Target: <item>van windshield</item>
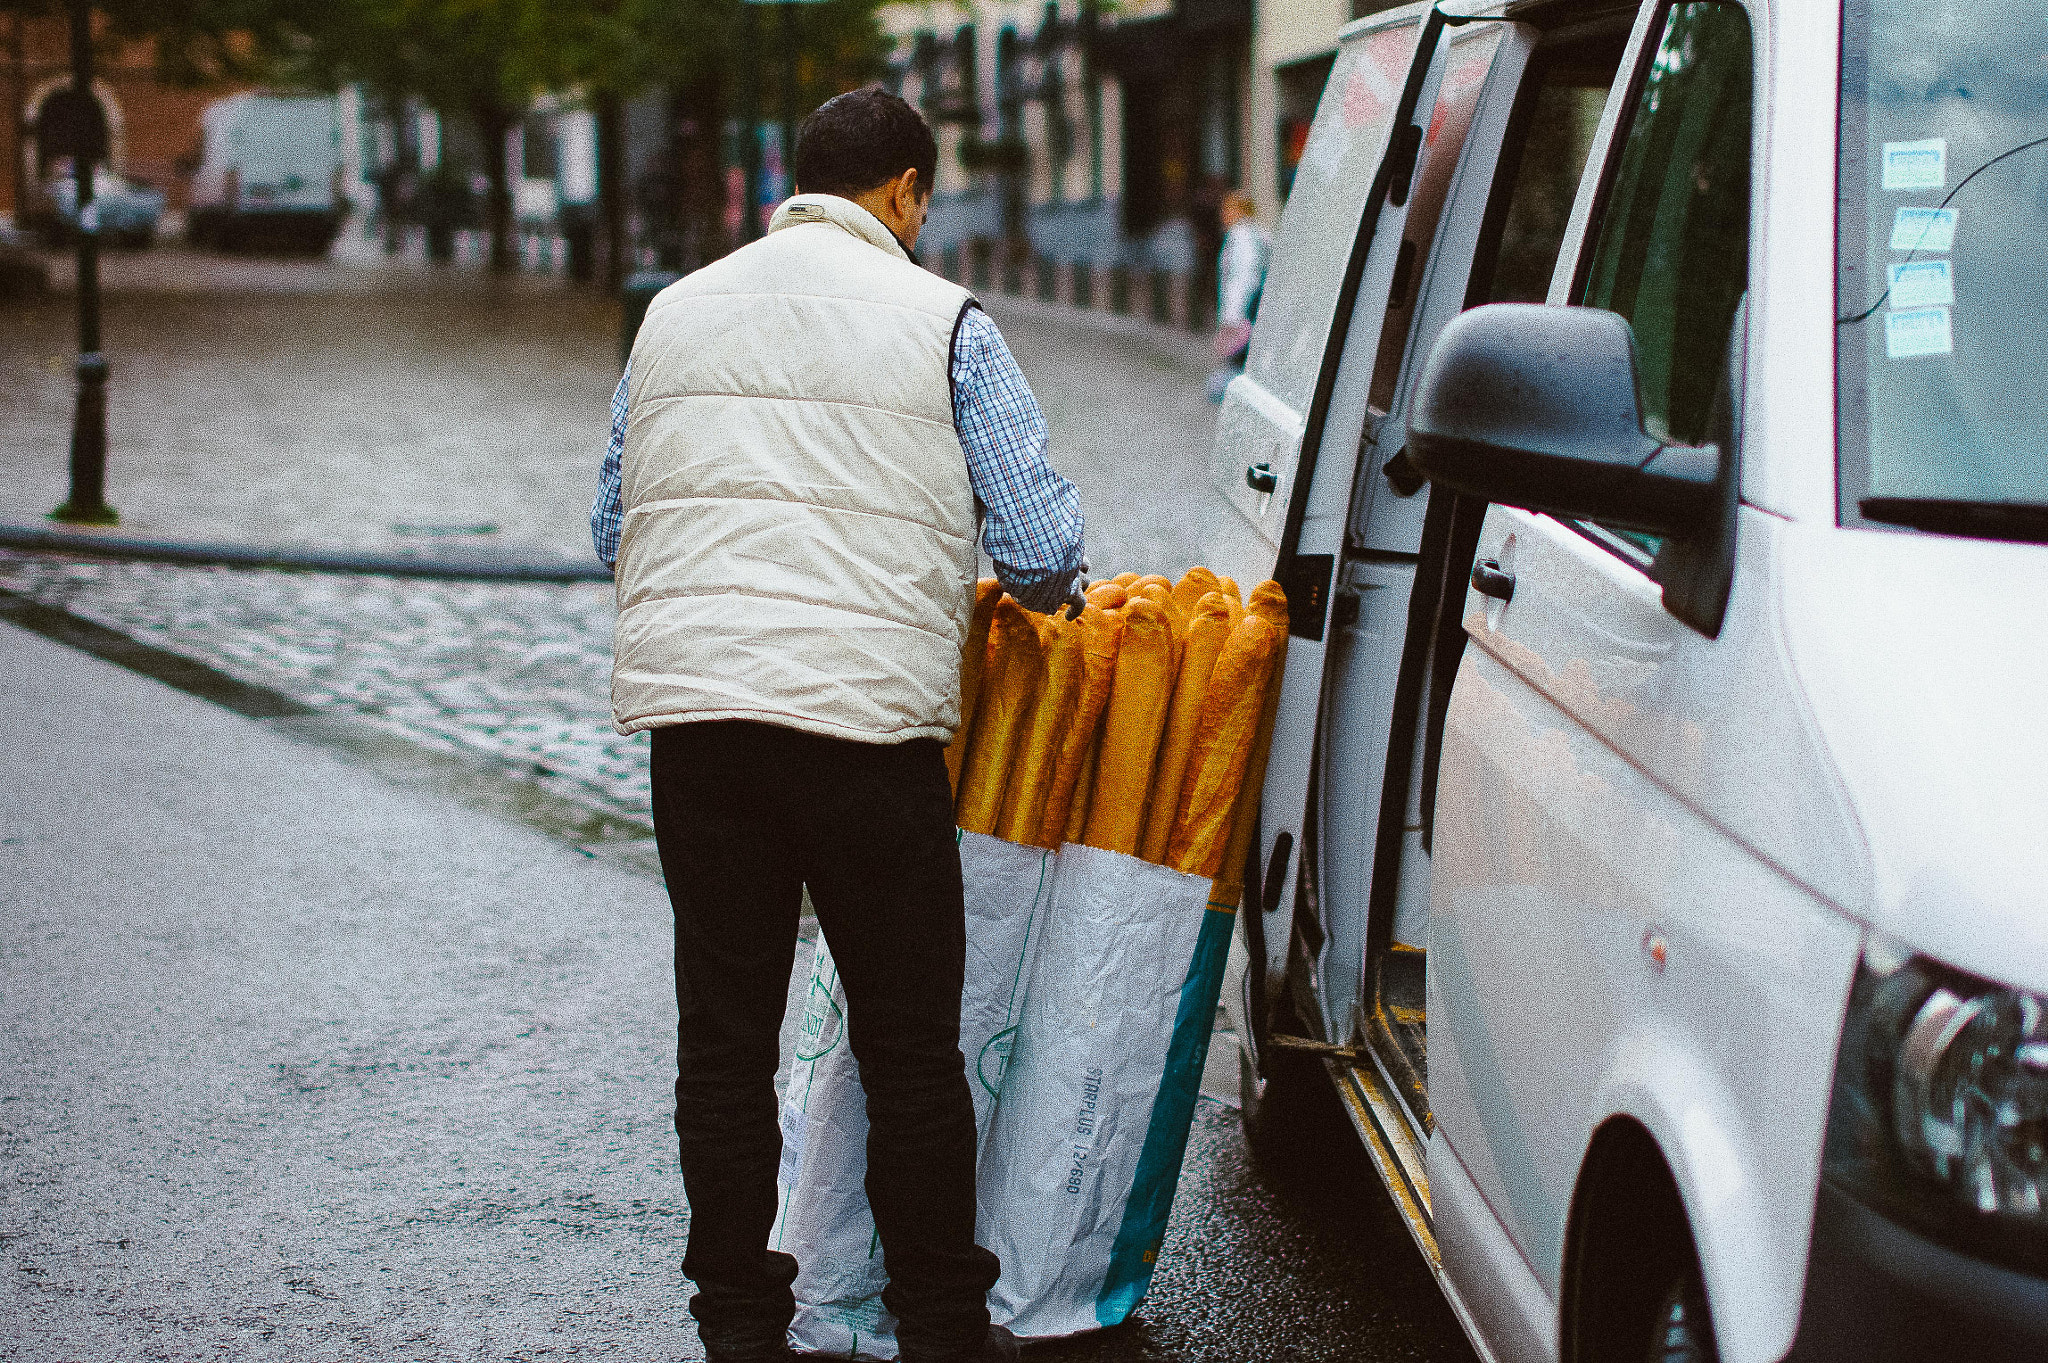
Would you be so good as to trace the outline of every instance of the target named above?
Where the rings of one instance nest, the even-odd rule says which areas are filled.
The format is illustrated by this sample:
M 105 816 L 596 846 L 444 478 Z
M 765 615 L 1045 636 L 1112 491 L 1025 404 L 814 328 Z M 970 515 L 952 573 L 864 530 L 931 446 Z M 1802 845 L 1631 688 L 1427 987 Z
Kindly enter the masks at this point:
M 1839 156 L 1837 360 L 1842 521 L 2011 539 L 2048 540 L 2048 403 L 2042 400 L 2043 374 L 2048 371 L 2048 21 L 2039 0 L 1846 0 Z

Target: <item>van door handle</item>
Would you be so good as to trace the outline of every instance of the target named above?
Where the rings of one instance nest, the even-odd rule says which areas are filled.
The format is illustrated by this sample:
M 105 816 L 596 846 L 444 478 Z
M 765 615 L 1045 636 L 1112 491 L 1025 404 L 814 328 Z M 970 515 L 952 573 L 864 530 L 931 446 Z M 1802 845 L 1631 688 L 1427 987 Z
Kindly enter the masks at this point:
M 1245 477 L 1248 487 L 1257 492 L 1268 495 L 1277 489 L 1277 478 L 1270 463 L 1261 462 L 1247 466 Z
M 1471 585 L 1483 595 L 1505 602 L 1512 601 L 1516 582 L 1514 575 L 1501 569 L 1497 560 L 1488 559 L 1475 563 L 1471 575 Z

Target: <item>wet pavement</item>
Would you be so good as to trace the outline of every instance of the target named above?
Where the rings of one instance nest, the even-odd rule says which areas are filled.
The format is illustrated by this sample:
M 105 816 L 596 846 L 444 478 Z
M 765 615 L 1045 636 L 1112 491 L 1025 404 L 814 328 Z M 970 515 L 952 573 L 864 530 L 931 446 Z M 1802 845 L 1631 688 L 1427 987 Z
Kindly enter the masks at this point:
M 297 734 L 295 719 L 253 720 L 0 624 L 0 728 L 13 735 L 0 788 L 0 867 L 9 926 L 0 960 L 0 1353 L 26 1360 L 695 1358 L 679 1264 L 686 1225 L 668 1120 L 673 1024 L 665 902 L 658 884 L 547 836 L 386 781 Z M 1331 1098 L 1297 1133 L 1317 1157 L 1289 1170 L 1255 1166 L 1227 1105 L 1201 1102 L 1152 1294 L 1126 1328 L 1033 1349 L 1032 1357 L 1085 1362 L 1469 1358 L 1425 1269 L 1367 1174 Z
M 587 518 L 617 376 L 617 303 L 547 275 L 492 281 L 473 271 L 436 271 L 416 262 L 226 260 L 169 247 L 111 256 L 104 305 L 109 378 L 107 499 L 123 517 L 116 533 L 151 538 L 414 552 L 452 547 L 589 561 Z M 1205 339 L 1136 321 L 993 295 L 986 301 L 1046 409 L 1054 463 L 1080 486 L 1093 566 L 1104 577 L 1128 568 L 1179 574 L 1199 548 L 1193 475 L 1205 471 L 1214 412 L 1201 391 L 1210 360 Z M 61 293 L 0 311 L 0 523 L 35 524 L 65 496 L 73 399 L 73 303 Z
M 612 734 L 606 709 L 612 604 L 607 586 L 461 583 L 0 555 L 1 614 L 41 609 L 259 698 L 235 715 L 0 624 L 0 722 L 11 735 L 0 858 L 0 1172 L 0 1355 L 28 1359 L 697 1357 L 677 1266 L 685 1225 L 667 1115 L 672 1033 L 664 904 L 646 845 L 645 743 Z M 532 278 L 495 290 L 419 268 L 229 262 L 173 254 L 125 261 L 111 291 L 117 391 L 112 495 L 131 534 L 411 548 L 396 526 L 498 527 L 470 538 L 523 554 L 579 555 L 613 363 L 610 309 Z M 1158 1277 L 1133 1326 L 1033 1352 L 1057 1360 L 1467 1359 L 1462 1337 L 1330 1102 L 1300 1171 L 1255 1167 L 1228 1105 L 1201 1102 Z M 1155 328 L 995 298 L 989 303 L 1049 412 L 1057 462 L 1082 488 L 1096 570 L 1185 564 L 1196 547 L 1188 474 L 1206 463 L 1205 345 Z M 10 311 L 0 332 L 0 521 L 31 522 L 61 491 L 63 305 Z

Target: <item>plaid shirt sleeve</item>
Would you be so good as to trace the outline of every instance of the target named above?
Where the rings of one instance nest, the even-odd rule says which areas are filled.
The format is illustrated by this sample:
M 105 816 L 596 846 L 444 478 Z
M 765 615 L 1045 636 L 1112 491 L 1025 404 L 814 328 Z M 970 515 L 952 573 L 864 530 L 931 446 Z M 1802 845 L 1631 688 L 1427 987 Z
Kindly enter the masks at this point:
M 995 325 L 981 309 L 970 305 L 959 321 L 951 359 L 955 420 L 975 495 L 985 511 L 981 540 L 1005 589 L 1025 607 L 1049 613 L 1068 597 L 1083 561 L 1083 521 L 1076 489 L 1046 459 L 1047 433 L 1042 411 Z
M 595 553 L 608 566 L 615 566 L 620 541 L 622 512 L 622 458 L 627 426 L 627 393 L 631 370 L 629 362 L 612 398 L 610 432 L 606 454 L 601 469 L 598 489 L 590 512 L 590 528 Z

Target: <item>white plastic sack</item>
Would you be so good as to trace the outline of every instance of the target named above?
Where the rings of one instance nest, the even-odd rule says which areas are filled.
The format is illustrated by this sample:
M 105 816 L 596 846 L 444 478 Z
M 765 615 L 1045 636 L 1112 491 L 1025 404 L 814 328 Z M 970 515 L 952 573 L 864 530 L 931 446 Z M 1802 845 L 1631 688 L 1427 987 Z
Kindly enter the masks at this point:
M 799 1259 L 792 1343 L 798 1348 L 846 1358 L 894 1359 L 894 1319 L 882 1308 L 883 1259 L 864 1188 L 868 1126 L 864 1096 L 845 1032 L 846 997 L 826 942 L 819 942 L 794 1063 L 783 1103 L 779 1212 L 769 1245 Z M 959 835 L 968 932 L 960 1037 L 974 1101 L 978 1144 L 985 1138 L 1004 1079 L 1056 861 L 1051 852 L 964 831 Z
M 1120 1324 L 1146 1293 L 1161 1244 L 1206 1056 L 1232 922 L 1231 906 L 1209 906 L 1211 882 L 1120 854 L 1070 844 L 1063 846 L 1008 1076 L 979 1161 L 979 1242 L 1000 1256 L 1003 1273 L 989 1300 L 993 1319 L 1025 1337 L 1060 1336 Z

